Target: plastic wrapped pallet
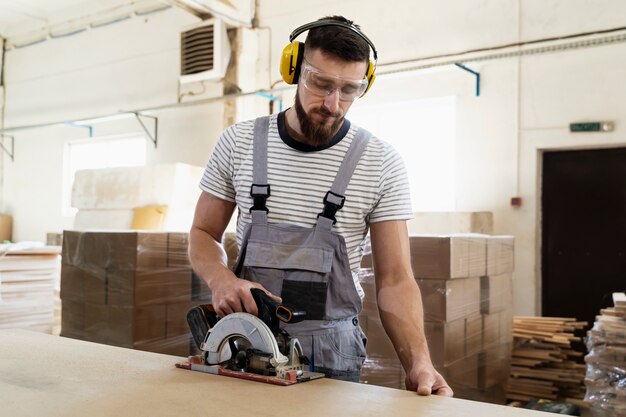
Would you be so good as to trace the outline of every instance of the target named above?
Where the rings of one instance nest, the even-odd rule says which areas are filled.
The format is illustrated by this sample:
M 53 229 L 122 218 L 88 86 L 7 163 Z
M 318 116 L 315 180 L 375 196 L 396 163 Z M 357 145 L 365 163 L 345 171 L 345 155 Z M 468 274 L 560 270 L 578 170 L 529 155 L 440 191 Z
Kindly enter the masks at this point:
M 58 280 L 60 269 L 59 247 L 22 248 L 16 245 L 5 245 L 4 250 L 0 256 L 0 329 L 18 328 L 51 333 L 53 328 L 54 292 L 55 284 Z
M 623 293 L 619 295 L 614 295 L 615 303 L 614 307 L 601 310 L 601 314 L 597 318 L 592 329 L 588 332 L 586 343 L 589 352 L 585 358 L 587 368 L 585 380 L 586 391 L 585 400 L 592 404 L 592 410 L 596 416 L 607 416 L 622 417 L 626 416 L 626 300 Z
M 508 236 L 504 237 L 472 234 L 454 234 L 450 235 L 411 235 L 409 239 L 412 269 L 421 292 L 425 323 L 425 334 L 434 366 L 446 379 L 455 392 L 456 397 L 503 404 L 506 399 L 506 387 L 511 361 L 513 312 L 512 307 L 512 267 L 513 239 Z M 370 244 L 366 241 L 361 267 L 361 282 L 366 294 L 361 323 L 368 337 L 367 358 L 362 374 L 362 381 L 389 387 L 404 387 L 404 373 L 395 352 L 382 327 L 376 306 L 373 265 Z M 486 276 L 488 260 L 487 248 L 493 238 L 491 258 L 492 265 L 505 265 L 499 269 L 500 275 Z
M 188 236 L 184 233 L 146 232 L 110 232 L 66 231 L 63 238 L 63 255 L 61 277 L 62 323 L 61 335 L 86 340 L 119 346 L 185 356 L 192 352 L 190 333 L 186 323 L 186 314 L 188 310 L 208 299 L 208 289 L 193 273 L 187 257 Z

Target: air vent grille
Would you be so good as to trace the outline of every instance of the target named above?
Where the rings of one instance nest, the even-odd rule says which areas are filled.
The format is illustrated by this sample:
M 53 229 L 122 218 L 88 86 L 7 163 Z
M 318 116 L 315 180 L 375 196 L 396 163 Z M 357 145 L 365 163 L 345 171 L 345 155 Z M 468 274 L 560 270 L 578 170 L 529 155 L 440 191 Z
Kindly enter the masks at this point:
M 189 30 L 181 33 L 181 75 L 190 75 L 213 70 L 215 67 L 215 28 L 213 24 L 208 25 Z

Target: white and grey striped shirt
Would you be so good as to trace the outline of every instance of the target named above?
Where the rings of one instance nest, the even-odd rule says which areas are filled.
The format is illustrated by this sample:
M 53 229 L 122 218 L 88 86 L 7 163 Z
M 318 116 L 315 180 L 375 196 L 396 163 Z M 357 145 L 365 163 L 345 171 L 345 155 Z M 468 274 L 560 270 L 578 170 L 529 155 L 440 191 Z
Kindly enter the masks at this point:
M 268 140 L 268 179 L 271 189 L 271 194 L 267 201 L 269 223 L 288 223 L 306 227 L 314 227 L 318 213 L 322 212 L 324 195 L 329 191 L 335 176 L 358 128 L 345 121 L 342 128 L 328 146 L 316 148 L 297 142 L 287 134 L 284 122 L 284 112 L 270 117 Z M 342 235 L 345 240 L 352 270 L 357 272 L 362 254 L 361 244 L 368 231 L 369 223 L 391 220 L 406 220 L 412 218 L 412 214 L 407 174 L 401 157 L 390 145 L 372 136 L 355 170 L 346 191 L 344 207 L 337 212 L 334 230 Z M 236 203 L 240 212 L 237 225 L 237 241 L 241 248 L 244 228 L 252 221 L 249 210 L 253 203 L 249 193 L 252 182 L 254 120 L 238 123 L 226 129 L 221 136 L 208 163 L 200 185 L 201 189 L 222 199 Z

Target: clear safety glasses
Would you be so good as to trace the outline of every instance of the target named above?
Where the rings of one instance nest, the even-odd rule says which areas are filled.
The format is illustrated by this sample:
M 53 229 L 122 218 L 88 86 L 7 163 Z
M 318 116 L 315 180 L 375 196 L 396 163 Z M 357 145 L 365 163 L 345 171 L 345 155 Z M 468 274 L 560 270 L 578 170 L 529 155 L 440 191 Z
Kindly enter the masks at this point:
M 332 94 L 337 90 L 340 101 L 353 101 L 360 97 L 365 91 L 367 87 L 367 80 L 363 79 L 357 80 L 345 78 L 322 72 L 309 64 L 305 59 L 304 61 L 299 80 L 307 90 L 316 95 L 323 96 L 327 96 Z

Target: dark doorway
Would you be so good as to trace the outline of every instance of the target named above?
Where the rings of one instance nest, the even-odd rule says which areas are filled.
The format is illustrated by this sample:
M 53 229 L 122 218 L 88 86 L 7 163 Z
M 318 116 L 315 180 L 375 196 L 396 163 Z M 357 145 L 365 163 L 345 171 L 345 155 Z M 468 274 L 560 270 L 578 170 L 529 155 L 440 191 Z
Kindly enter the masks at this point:
M 543 157 L 542 215 L 542 316 L 571 317 L 587 321 L 592 325 L 601 308 L 612 305 L 610 293 L 626 289 L 626 148 L 544 152 Z

